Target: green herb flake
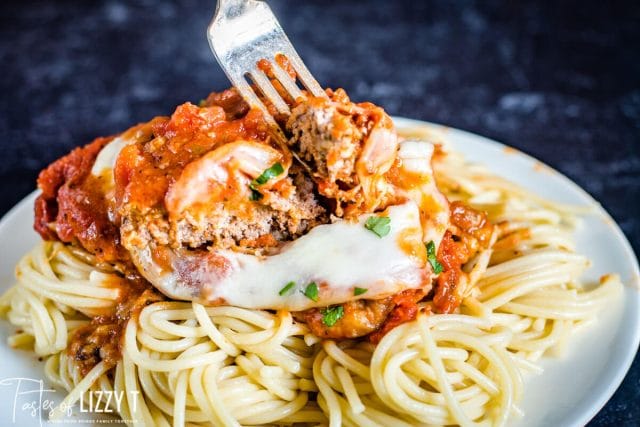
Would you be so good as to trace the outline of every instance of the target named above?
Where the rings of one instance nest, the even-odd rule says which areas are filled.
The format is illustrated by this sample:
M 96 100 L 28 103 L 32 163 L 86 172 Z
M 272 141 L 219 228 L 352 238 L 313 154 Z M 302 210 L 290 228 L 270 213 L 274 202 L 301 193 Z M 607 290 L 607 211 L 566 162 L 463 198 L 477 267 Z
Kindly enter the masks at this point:
M 367 292 L 369 290 L 365 288 L 355 287 L 354 290 L 353 294 L 354 296 L 358 296 L 363 294 Z
M 335 325 L 344 315 L 344 309 L 342 305 L 337 306 L 329 307 L 321 310 L 322 317 L 322 321 L 326 326 L 331 327 Z
M 310 282 L 307 286 L 303 292 L 305 296 L 315 302 L 317 302 L 319 298 L 319 292 L 317 284 L 314 282 Z
M 207 103 L 206 99 L 201 99 L 198 104 L 199 108 L 200 106 L 201 108 L 206 106 L 206 101 Z
M 290 293 L 289 291 L 295 286 L 295 282 L 291 281 L 290 281 L 279 291 L 279 295 L 282 296 L 286 295 L 286 294 Z
M 250 200 L 253 201 L 257 201 L 262 199 L 263 197 L 263 195 L 258 191 L 250 186 L 251 193 L 249 197 Z
M 390 218 L 382 216 L 383 217 L 374 216 L 370 216 L 366 221 L 364 227 L 369 230 L 378 236 L 383 237 L 387 235 L 390 231 Z
M 255 179 L 251 181 L 250 188 L 255 190 L 258 186 L 266 183 L 270 180 L 282 174 L 284 171 L 283 167 L 278 161 L 269 168 L 262 172 L 262 174 Z
M 439 274 L 443 271 L 443 267 L 441 263 L 437 260 L 436 255 L 436 250 L 434 242 L 432 240 L 426 244 L 427 254 L 427 258 L 435 274 Z

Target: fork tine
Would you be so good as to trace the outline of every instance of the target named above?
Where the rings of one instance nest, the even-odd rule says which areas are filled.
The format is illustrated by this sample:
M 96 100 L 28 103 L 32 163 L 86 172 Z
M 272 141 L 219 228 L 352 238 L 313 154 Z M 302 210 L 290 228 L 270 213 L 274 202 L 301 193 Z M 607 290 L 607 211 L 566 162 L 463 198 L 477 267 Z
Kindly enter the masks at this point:
M 240 93 L 244 100 L 248 103 L 250 107 L 255 107 L 259 108 L 262 112 L 266 120 L 272 125 L 278 126 L 274 118 L 273 118 L 264 104 L 258 97 L 253 90 L 249 83 L 245 80 L 244 76 L 235 76 L 229 73 L 228 77 L 233 85 Z
M 233 84 L 248 104 L 261 110 L 269 124 L 278 132 L 279 140 L 284 135 L 275 120 L 271 115 L 262 100 L 267 99 L 272 103 L 279 114 L 290 115 L 290 108 L 287 102 L 289 96 L 295 100 L 302 97 L 303 93 L 297 84 L 295 78 L 291 78 L 275 59 L 280 54 L 285 55 L 308 93 L 317 97 L 328 97 L 302 61 L 266 2 L 261 0 L 219 0 L 215 15 L 207 29 L 207 37 L 211 48 L 217 60 Z M 269 61 L 275 77 L 288 93 L 280 95 L 271 81 L 263 71 L 257 68 L 257 63 L 264 59 Z M 262 91 L 259 97 L 253 89 Z
M 280 64 L 276 61 L 274 65 L 272 66 L 272 70 L 276 78 L 282 85 L 295 101 L 303 96 L 302 92 L 295 82 L 288 73 L 281 68 Z
M 255 68 L 249 73 L 255 83 L 260 89 L 264 95 L 275 107 L 280 114 L 290 114 L 290 110 L 288 105 L 274 87 L 262 70 Z
M 316 97 L 326 97 L 326 94 L 307 68 L 291 44 L 289 43 L 291 51 L 292 52 L 286 53 L 287 58 L 292 65 L 300 80 L 306 88 L 308 90 Z

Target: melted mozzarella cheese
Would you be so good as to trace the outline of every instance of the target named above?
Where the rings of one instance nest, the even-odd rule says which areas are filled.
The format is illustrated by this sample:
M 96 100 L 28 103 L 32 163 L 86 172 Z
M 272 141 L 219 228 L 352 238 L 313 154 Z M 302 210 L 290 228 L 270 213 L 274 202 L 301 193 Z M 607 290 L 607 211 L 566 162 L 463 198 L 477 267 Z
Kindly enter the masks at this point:
M 425 141 L 409 140 L 404 140 L 399 146 L 398 157 L 403 160 L 403 167 L 409 171 L 419 173 L 426 176 L 433 176 L 433 172 L 431 166 L 431 161 L 434 151 L 434 145 Z
M 407 197 L 419 203 L 422 211 L 428 214 L 423 217 L 422 228 L 424 232 L 423 238 L 425 242 L 433 241 L 437 249 L 449 225 L 449 206 L 447 198 L 441 193 L 436 183 L 432 166 L 432 159 L 436 147 L 430 142 L 415 140 L 405 140 L 400 143 L 398 157 L 401 161 L 400 174 L 420 177 L 419 182 L 404 189 Z
M 395 293 L 403 289 L 419 287 L 424 281 L 424 272 L 417 260 L 402 250 L 398 242 L 409 229 L 421 233 L 419 214 L 415 203 L 389 208 L 388 216 L 391 220 L 391 230 L 388 235 L 380 237 L 364 227 L 365 216 L 357 223 L 340 222 L 316 227 L 307 234 L 288 245 L 282 253 L 262 259 L 244 254 L 234 254 L 234 272 L 224 280 L 211 288 L 213 298 L 221 298 L 232 305 L 267 308 L 286 307 L 291 310 L 301 310 L 313 305 L 323 306 L 352 299 L 355 286 L 368 289 L 365 297 L 372 298 Z M 314 303 L 302 293 L 310 282 L 315 282 L 320 289 L 318 305 Z M 278 292 L 288 283 L 293 281 L 297 285 L 283 297 Z
M 307 234 L 288 244 L 277 254 L 265 257 L 261 257 L 230 251 L 214 251 L 226 259 L 227 267 L 221 277 L 220 272 L 203 266 L 206 256 L 174 255 L 172 272 L 155 264 L 148 247 L 132 251 L 133 259 L 145 276 L 164 293 L 176 299 L 197 300 L 206 303 L 214 303 L 222 300 L 227 304 L 246 308 L 302 310 L 318 306 L 324 306 L 356 299 L 353 288 L 358 287 L 368 289 L 360 298 L 374 299 L 397 293 L 403 290 L 422 287 L 429 282 L 430 270 L 427 266 L 424 255 L 406 251 L 407 240 L 419 243 L 417 247 L 424 249 L 418 207 L 413 201 L 401 205 L 390 207 L 386 213 L 390 219 L 390 233 L 382 237 L 365 228 L 364 224 L 369 215 L 363 215 L 358 222 L 341 221 L 316 227 Z M 315 301 L 304 295 L 304 290 L 313 281 L 319 288 L 319 299 Z M 183 268 L 185 262 L 192 263 L 190 278 L 186 280 L 175 271 Z M 282 296 L 278 293 L 291 281 L 296 285 Z M 178 261 L 182 265 L 176 269 Z

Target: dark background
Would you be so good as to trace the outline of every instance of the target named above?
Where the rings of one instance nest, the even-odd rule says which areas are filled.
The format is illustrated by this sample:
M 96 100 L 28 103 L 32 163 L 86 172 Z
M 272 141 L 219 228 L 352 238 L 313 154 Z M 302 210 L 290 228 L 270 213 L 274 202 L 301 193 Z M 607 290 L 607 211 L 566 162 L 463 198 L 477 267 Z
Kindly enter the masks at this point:
M 560 170 L 597 198 L 619 223 L 637 253 L 640 249 L 640 62 L 640 2 L 567 1 L 563 2 L 495 1 L 273 1 L 269 3 L 311 71 L 324 86 L 344 87 L 354 100 L 370 100 L 383 106 L 392 114 L 433 121 L 475 132 L 511 145 L 534 156 Z M 200 100 L 210 91 L 224 88 L 229 84 L 211 54 L 203 33 L 214 11 L 214 1 L 3 1 L 0 6 L 0 216 L 35 187 L 37 172 L 54 159 L 97 136 L 112 134 L 157 115 L 168 115 L 179 102 Z M 631 371 L 614 397 L 592 422 L 592 426 L 637 425 L 640 419 L 640 362 L 637 357 Z

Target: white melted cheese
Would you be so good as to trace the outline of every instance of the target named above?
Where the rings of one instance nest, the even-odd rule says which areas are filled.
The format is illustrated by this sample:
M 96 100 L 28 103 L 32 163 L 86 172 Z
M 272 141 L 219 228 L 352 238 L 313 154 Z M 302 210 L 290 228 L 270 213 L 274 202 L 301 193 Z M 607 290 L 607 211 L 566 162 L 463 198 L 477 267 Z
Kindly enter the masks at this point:
M 228 304 L 251 308 L 286 308 L 290 310 L 301 310 L 316 306 L 323 306 L 354 299 L 353 292 L 355 286 L 367 289 L 361 298 L 376 298 L 423 285 L 426 272 L 422 261 L 404 251 L 400 246 L 402 239 L 413 238 L 421 241 L 422 235 L 418 208 L 413 202 L 389 208 L 388 213 L 391 229 L 388 235 L 380 237 L 363 226 L 369 215 L 362 216 L 358 223 L 350 223 L 345 221 L 319 226 L 313 229 L 306 235 L 289 244 L 281 253 L 263 259 L 249 255 L 230 252 L 222 252 L 233 264 L 232 273 L 221 281 L 211 285 L 205 294 L 209 294 L 207 299 L 223 298 Z M 315 282 L 320 290 L 317 304 L 302 293 L 310 282 Z M 296 284 L 286 295 L 280 296 L 279 291 L 292 280 Z
M 434 145 L 425 141 L 409 140 L 404 140 L 399 146 L 398 157 L 402 159 L 402 164 L 404 168 L 412 172 L 420 173 L 427 176 L 433 176 L 433 172 L 431 168 L 431 161 L 434 151 Z
M 449 225 L 449 212 L 448 201 L 438 188 L 436 183 L 432 166 L 432 158 L 436 147 L 430 142 L 415 140 L 405 140 L 399 145 L 398 157 L 401 161 L 401 171 L 406 171 L 414 175 L 419 175 L 422 179 L 421 185 L 406 190 L 407 196 L 413 200 L 420 201 L 423 205 L 423 211 L 429 214 L 423 218 L 422 228 L 425 232 L 423 237 L 425 242 L 433 241 L 437 249 Z
M 418 288 L 429 282 L 431 270 L 427 267 L 418 207 L 413 201 L 387 209 L 387 214 L 390 219 L 390 233 L 380 238 L 364 226 L 366 219 L 372 215 L 363 215 L 358 222 L 342 221 L 315 227 L 307 234 L 288 244 L 277 254 L 265 257 L 259 257 L 227 250 L 215 252 L 217 256 L 224 257 L 229 266 L 221 270 L 208 266 L 208 251 L 193 251 L 174 253 L 168 248 L 164 248 L 171 259 L 172 270 L 155 263 L 149 246 L 138 248 L 130 245 L 132 257 L 140 272 L 163 293 L 175 299 L 194 300 L 207 304 L 219 304 L 222 299 L 225 304 L 254 309 L 286 309 L 294 311 L 340 303 L 359 298 L 376 299 L 410 289 Z M 315 302 L 302 293 L 312 281 L 319 287 L 319 298 Z M 291 281 L 296 285 L 282 296 L 278 293 Z M 365 294 L 354 296 L 354 287 L 367 289 Z M 188 280 L 177 271 L 189 270 Z M 419 254 L 409 252 L 408 248 L 418 248 Z

